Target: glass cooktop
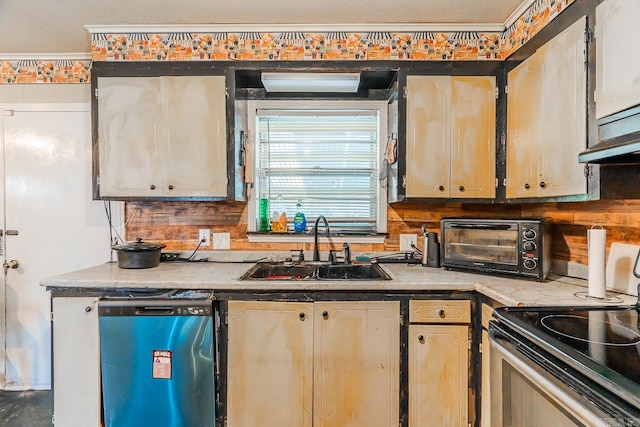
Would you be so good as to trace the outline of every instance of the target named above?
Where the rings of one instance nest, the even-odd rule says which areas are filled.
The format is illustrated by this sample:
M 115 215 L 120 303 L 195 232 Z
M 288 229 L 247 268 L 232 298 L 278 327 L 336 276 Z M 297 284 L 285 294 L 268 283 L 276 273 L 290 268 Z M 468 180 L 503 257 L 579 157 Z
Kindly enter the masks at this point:
M 496 310 L 494 316 L 502 322 L 574 368 L 595 379 L 613 384 L 617 388 L 626 390 L 637 399 L 640 394 L 640 313 L 633 307 L 612 307 L 585 307 L 571 308 L 537 307 L 500 308 Z

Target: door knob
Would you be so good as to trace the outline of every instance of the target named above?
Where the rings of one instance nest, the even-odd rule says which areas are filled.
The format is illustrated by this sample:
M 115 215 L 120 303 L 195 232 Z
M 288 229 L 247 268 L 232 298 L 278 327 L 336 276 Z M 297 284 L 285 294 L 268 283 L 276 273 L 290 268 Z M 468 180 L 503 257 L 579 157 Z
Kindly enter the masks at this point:
M 18 260 L 12 260 L 8 261 L 3 262 L 3 266 L 5 273 L 7 272 L 9 268 L 13 269 L 17 269 L 19 266 L 20 265 Z

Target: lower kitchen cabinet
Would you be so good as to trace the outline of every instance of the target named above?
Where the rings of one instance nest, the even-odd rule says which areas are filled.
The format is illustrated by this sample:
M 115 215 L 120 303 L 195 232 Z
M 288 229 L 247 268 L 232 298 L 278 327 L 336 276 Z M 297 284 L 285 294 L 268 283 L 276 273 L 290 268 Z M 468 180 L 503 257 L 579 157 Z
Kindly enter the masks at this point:
M 54 426 L 73 427 L 89 427 L 101 425 L 101 388 L 99 363 L 99 330 L 97 305 L 98 297 L 57 297 L 52 299 L 53 337 L 53 421 Z
M 470 301 L 410 301 L 410 322 L 429 322 L 429 324 L 409 324 L 409 361 L 408 374 L 409 378 L 408 392 L 409 396 L 409 427 L 423 426 L 456 427 L 467 426 L 469 421 L 469 341 Z M 429 315 L 435 310 L 437 317 Z M 448 316 L 452 311 L 454 316 Z
M 481 382 L 480 386 L 481 400 L 481 418 L 480 427 L 491 427 L 491 413 L 490 384 L 490 349 L 488 327 L 489 329 L 489 322 L 492 318 L 493 308 L 486 304 L 482 304 L 481 313 L 481 323 L 482 327 L 481 338 L 481 345 L 480 349 L 481 353 Z
M 356 302 L 322 302 L 308 303 L 286 302 L 232 301 L 228 302 L 228 367 L 227 390 L 227 426 L 292 426 L 350 426 L 387 427 L 399 424 L 399 360 L 400 338 L 400 304 L 394 301 Z
M 303 427 L 312 425 L 313 347 L 313 305 L 309 303 L 279 302 L 229 301 L 228 306 L 228 329 L 227 426 L 296 426 Z
M 396 426 L 399 421 L 399 381 L 400 315 L 398 302 L 325 302 L 314 304 L 314 427 L 353 426 Z

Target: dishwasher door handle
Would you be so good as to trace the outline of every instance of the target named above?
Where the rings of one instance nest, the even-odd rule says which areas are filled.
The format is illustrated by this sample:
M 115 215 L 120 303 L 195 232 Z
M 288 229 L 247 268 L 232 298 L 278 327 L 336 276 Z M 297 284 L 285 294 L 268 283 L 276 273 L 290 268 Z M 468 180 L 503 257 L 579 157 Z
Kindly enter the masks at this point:
M 136 315 L 173 315 L 175 312 L 175 306 L 166 306 L 155 305 L 151 306 L 136 306 Z

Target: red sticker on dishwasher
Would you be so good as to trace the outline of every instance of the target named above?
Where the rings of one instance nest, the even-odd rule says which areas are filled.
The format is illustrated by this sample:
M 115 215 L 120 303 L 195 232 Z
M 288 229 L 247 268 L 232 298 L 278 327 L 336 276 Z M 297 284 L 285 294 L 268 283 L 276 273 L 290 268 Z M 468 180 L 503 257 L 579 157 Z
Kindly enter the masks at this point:
M 153 350 L 152 378 L 157 379 L 171 379 L 172 352 L 168 350 Z

